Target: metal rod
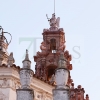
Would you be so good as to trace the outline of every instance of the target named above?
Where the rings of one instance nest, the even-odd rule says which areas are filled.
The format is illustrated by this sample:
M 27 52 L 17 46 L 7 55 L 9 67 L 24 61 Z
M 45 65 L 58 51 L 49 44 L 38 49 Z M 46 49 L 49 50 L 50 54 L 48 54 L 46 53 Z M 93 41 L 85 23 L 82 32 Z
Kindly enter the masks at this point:
M 54 1 L 54 14 L 55 12 L 55 0 Z

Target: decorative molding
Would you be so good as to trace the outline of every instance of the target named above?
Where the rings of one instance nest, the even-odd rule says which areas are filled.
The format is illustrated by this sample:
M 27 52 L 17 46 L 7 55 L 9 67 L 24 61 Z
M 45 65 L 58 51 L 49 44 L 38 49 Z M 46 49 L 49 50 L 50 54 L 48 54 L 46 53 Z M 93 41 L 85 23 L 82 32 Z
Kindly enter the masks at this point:
M 36 91 L 35 98 L 38 100 L 42 100 L 43 96 L 42 92 L 41 94 L 40 92 L 41 91 L 37 92 Z
M 52 96 L 48 96 L 48 94 L 46 92 L 42 91 L 35 91 L 35 99 L 38 100 L 52 100 Z
M 16 91 L 16 89 L 19 89 L 20 88 L 20 84 L 18 80 L 14 79 L 10 78 L 12 79 L 7 78 L 4 78 L 0 79 L 0 88 L 11 88 Z
M 8 79 L 7 78 L 3 78 L 1 79 L 0 80 L 0 87 L 9 87 L 10 86 L 9 82 L 10 83 Z
M 52 98 L 48 97 L 46 97 L 45 100 L 52 100 Z
M 20 81 L 18 81 L 15 79 L 11 79 L 11 87 L 15 90 L 20 88 L 21 86 L 19 82 Z

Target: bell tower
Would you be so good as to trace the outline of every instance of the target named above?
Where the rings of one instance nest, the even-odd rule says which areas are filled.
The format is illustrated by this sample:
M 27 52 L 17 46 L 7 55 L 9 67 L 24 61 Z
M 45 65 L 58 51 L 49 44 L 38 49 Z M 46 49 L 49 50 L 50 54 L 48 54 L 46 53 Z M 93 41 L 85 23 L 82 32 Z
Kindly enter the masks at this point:
M 64 53 L 64 55 L 67 60 L 66 68 L 67 66 L 69 70 L 72 70 L 72 65 L 70 64 L 71 58 L 71 54 L 70 56 L 68 51 L 65 51 L 65 33 L 62 27 L 61 29 L 59 26 L 60 21 L 60 17 L 56 18 L 55 12 L 53 15 L 52 13 L 52 18 L 48 18 L 48 16 L 46 15 L 50 25 L 50 28 L 48 29 L 44 29 L 42 34 L 43 36 L 43 41 L 40 46 L 41 52 L 38 51 L 36 55 L 35 57 L 34 55 L 34 61 L 36 62 L 35 69 L 35 76 L 41 79 L 49 82 L 53 82 L 54 78 L 53 80 L 54 77 L 55 69 L 58 68 L 58 64 L 59 56 L 61 53 Z M 69 74 L 69 78 L 70 80 L 70 76 Z

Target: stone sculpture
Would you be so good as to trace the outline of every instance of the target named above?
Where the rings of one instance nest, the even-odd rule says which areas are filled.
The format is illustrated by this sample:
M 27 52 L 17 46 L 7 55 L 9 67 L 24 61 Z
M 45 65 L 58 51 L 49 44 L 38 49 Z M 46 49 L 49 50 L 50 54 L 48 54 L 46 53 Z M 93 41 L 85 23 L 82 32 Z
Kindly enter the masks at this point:
M 13 52 L 12 51 L 8 57 L 8 67 L 12 66 L 15 61 L 13 56 Z
M 56 13 L 52 14 L 52 18 L 51 19 L 47 17 L 49 16 L 46 15 L 48 20 L 50 24 L 50 27 L 55 27 L 59 28 L 60 18 L 59 16 L 56 20 L 55 14 Z

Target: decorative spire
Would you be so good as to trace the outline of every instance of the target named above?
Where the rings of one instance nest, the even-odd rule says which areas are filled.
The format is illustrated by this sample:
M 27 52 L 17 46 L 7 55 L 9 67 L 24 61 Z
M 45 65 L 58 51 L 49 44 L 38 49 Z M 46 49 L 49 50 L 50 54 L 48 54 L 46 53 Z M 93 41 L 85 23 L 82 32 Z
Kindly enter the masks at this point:
M 8 57 L 9 55 L 7 51 L 8 46 L 10 43 L 12 39 L 12 37 L 10 33 L 6 32 L 5 33 L 3 29 L 0 25 L 0 65 L 5 64 L 7 64 L 8 60 Z M 9 43 L 7 39 L 4 35 L 4 34 L 9 34 L 11 37 L 11 39 Z
M 16 92 L 17 90 L 17 100 L 33 100 L 34 96 L 33 93 L 33 89 L 30 88 L 32 77 L 33 79 L 33 72 L 30 68 L 31 61 L 29 59 L 28 54 L 28 50 L 26 50 L 26 54 L 25 59 L 23 62 L 23 68 L 20 69 L 20 77 L 21 89 L 17 89 Z
M 60 55 L 59 60 L 66 60 L 64 56 L 64 55 L 63 51 Z
M 66 65 L 66 61 L 64 57 L 64 53 L 61 53 L 59 60 L 58 67 L 55 71 L 55 78 L 56 86 L 54 90 L 53 91 L 53 100 L 58 100 L 59 97 L 59 100 L 69 100 L 69 86 L 65 84 L 68 83 L 68 79 L 70 72 L 69 74 L 69 70 L 67 70 Z
M 63 51 L 60 55 L 58 64 L 58 68 L 67 68 L 66 65 L 67 62 L 64 56 L 64 55 Z
M 31 61 L 29 59 L 28 50 L 26 48 L 26 52 L 25 59 L 21 62 L 23 62 L 23 68 L 29 68 L 30 70 L 31 65 Z
M 31 61 L 29 59 L 28 50 L 26 48 L 26 53 L 25 60 Z

